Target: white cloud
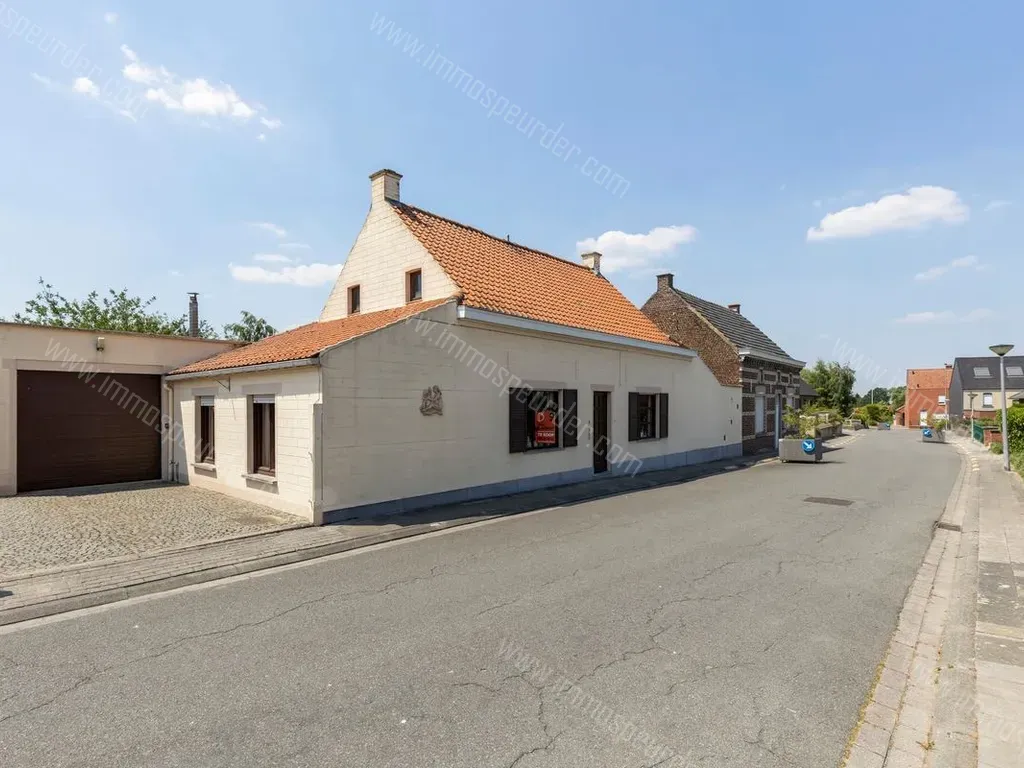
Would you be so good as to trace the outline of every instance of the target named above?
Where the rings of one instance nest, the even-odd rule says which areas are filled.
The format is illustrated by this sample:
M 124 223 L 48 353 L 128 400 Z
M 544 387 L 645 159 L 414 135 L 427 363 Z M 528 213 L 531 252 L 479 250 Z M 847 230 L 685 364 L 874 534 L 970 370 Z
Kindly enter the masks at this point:
M 263 253 L 259 254 L 255 254 L 253 258 L 255 261 L 267 263 L 289 263 L 293 260 L 289 257 L 281 254 L 269 253 Z
M 265 133 L 259 133 L 257 137 L 258 141 L 263 142 L 265 142 L 267 137 Z
M 919 228 L 932 222 L 961 223 L 969 217 L 969 209 L 954 191 L 938 186 L 919 186 L 910 188 L 906 193 L 886 195 L 876 201 L 827 214 L 816 227 L 807 230 L 807 241 L 814 241 L 837 238 L 863 237 L 883 232 Z
M 595 238 L 587 238 L 576 243 L 577 251 L 581 253 L 596 251 L 602 254 L 601 270 L 610 273 L 621 270 L 651 268 L 660 257 L 674 250 L 679 246 L 694 241 L 699 233 L 695 227 L 688 225 L 675 225 L 663 227 L 655 227 L 645 234 L 633 234 L 620 231 L 608 231 Z
M 974 323 L 990 319 L 996 315 L 991 309 L 982 308 L 971 311 L 961 316 L 950 310 L 938 311 L 928 311 L 913 313 L 909 313 L 903 317 L 896 320 L 897 323 L 908 324 L 941 324 Z
M 107 24 L 112 25 L 116 24 L 118 20 L 118 14 L 115 12 L 109 11 L 104 14 L 104 20 Z
M 1011 201 L 999 199 L 995 199 L 987 204 L 984 210 L 987 211 L 991 211 L 999 209 L 1011 205 Z
M 72 90 L 78 93 L 89 95 L 93 97 L 98 97 L 100 92 L 97 85 L 87 77 L 77 77 L 73 83 Z
M 928 269 L 915 275 L 914 279 L 918 281 L 933 281 L 938 279 L 954 269 L 960 269 L 973 268 L 979 271 L 985 270 L 985 266 L 980 264 L 977 257 L 973 255 L 953 259 L 949 264 L 935 266 Z
M 261 222 L 249 222 L 249 226 L 264 230 L 273 234 L 280 238 L 287 236 L 287 231 L 283 228 L 271 222 L 263 221 Z
M 279 248 L 283 249 L 296 250 L 306 250 L 311 249 L 311 246 L 305 243 L 299 242 L 286 242 L 280 244 Z
M 182 272 L 178 270 L 175 270 L 171 269 L 173 270 L 169 270 L 168 274 L 173 277 L 180 277 L 182 276 Z
M 242 266 L 231 264 L 229 268 L 233 278 L 238 281 L 271 284 L 287 284 L 306 287 L 311 286 L 317 286 L 333 282 L 341 271 L 342 264 L 331 265 L 319 263 L 306 265 L 286 266 L 277 271 L 258 266 Z
M 265 109 L 262 104 L 246 102 L 228 83 L 213 84 L 204 77 L 183 78 L 163 66 L 151 66 L 143 62 L 135 51 L 124 44 L 119 47 L 127 62 L 122 69 L 122 75 L 130 81 L 149 86 L 146 92 L 146 99 L 171 111 L 207 118 L 227 118 L 247 122 Z M 279 119 L 260 116 L 261 123 L 266 127 L 273 129 L 281 126 Z
M 33 72 L 31 74 L 32 79 L 40 83 L 49 90 L 60 90 L 60 85 L 50 78 Z
M 137 123 L 135 115 L 131 112 L 102 97 L 100 90 L 93 81 L 85 77 L 76 78 L 70 86 L 66 86 L 48 77 L 31 72 L 31 77 L 51 92 L 67 94 L 83 94 L 89 96 L 106 108 L 117 114 Z

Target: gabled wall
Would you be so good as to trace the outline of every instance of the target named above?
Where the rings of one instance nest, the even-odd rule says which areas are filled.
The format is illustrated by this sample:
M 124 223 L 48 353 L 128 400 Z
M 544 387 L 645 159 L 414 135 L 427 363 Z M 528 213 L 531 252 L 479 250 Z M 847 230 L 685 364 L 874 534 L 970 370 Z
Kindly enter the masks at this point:
M 389 202 L 382 198 L 373 201 L 369 212 L 319 318 L 323 321 L 339 319 L 348 315 L 348 287 L 360 284 L 361 313 L 367 313 L 400 306 L 406 303 L 406 275 L 410 270 L 422 269 L 422 300 L 444 298 L 454 295 L 458 290 L 439 265 L 404 224 Z
M 658 290 L 644 304 L 642 310 L 660 330 L 678 344 L 696 351 L 721 384 L 728 386 L 737 386 L 741 384 L 740 373 L 740 359 L 736 351 L 728 341 L 687 305 L 671 287 L 659 284 Z

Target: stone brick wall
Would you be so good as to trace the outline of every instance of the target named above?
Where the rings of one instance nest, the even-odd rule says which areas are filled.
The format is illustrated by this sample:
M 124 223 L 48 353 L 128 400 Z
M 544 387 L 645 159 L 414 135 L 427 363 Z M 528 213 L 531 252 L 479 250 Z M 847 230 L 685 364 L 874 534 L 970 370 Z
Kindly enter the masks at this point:
M 783 408 L 787 404 L 790 390 L 799 391 L 800 368 L 746 357 L 742 363 L 741 374 L 743 426 L 743 451 L 747 455 L 775 449 L 776 396 L 781 394 Z M 765 400 L 765 410 L 764 431 L 755 433 L 755 419 L 756 397 L 763 393 Z M 794 397 L 794 408 L 801 407 L 799 395 Z
M 698 315 L 692 311 L 673 289 L 670 275 L 661 275 L 659 279 L 657 291 L 645 302 L 642 310 L 658 327 L 675 342 L 696 351 L 721 384 L 729 386 L 740 385 L 739 369 L 740 361 L 732 345 Z

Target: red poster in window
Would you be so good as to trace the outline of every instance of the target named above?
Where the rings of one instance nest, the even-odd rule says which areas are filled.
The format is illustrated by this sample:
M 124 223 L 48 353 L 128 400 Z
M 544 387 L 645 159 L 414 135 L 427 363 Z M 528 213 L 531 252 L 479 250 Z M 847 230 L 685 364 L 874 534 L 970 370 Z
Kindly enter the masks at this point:
M 535 412 L 535 440 L 537 445 L 552 445 L 556 444 L 556 433 L 555 416 L 553 412 L 546 410 Z

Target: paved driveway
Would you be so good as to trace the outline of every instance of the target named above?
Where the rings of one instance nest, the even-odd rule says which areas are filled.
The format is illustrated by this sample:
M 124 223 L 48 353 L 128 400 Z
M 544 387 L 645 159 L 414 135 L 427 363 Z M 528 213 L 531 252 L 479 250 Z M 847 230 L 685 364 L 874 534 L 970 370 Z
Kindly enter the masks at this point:
M 157 550 L 181 547 L 223 538 L 257 534 L 303 524 L 301 519 L 263 506 L 239 500 L 206 490 L 184 485 L 147 484 L 117 487 L 109 490 L 47 492 L 0 499 L 0 576 L 7 577 L 18 574 L 113 558 L 129 557 Z

